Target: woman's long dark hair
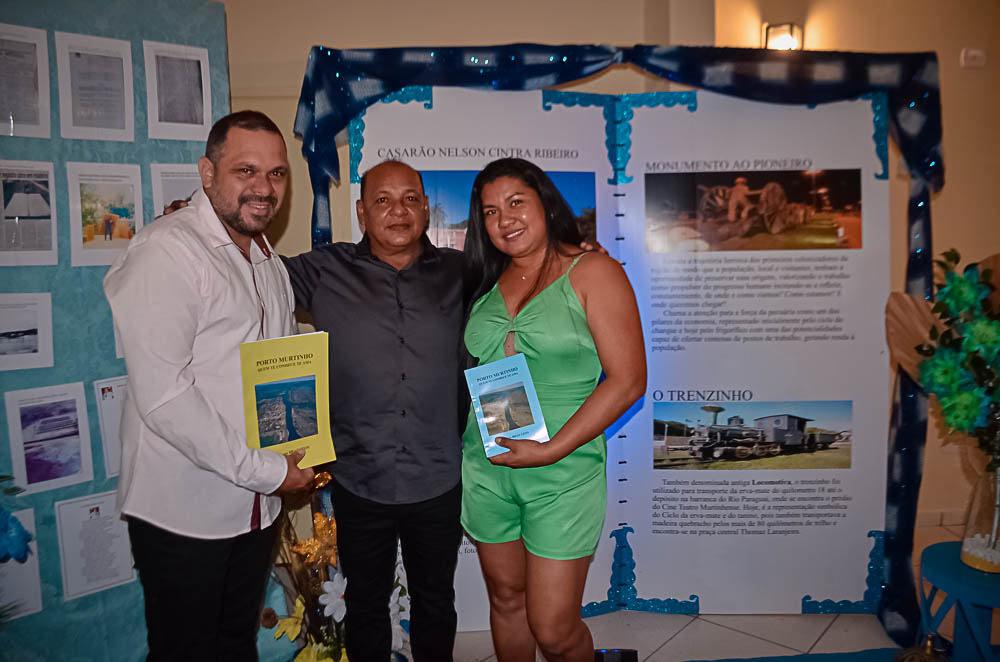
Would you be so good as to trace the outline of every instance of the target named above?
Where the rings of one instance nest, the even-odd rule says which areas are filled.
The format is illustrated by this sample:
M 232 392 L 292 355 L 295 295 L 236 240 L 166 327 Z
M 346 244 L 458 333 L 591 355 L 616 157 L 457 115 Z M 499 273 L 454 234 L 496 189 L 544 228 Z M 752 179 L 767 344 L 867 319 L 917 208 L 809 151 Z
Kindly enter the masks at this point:
M 539 167 L 528 161 L 517 158 L 507 158 L 490 162 L 477 176 L 473 185 L 470 201 L 469 219 L 464 248 L 465 256 L 465 308 L 467 316 L 475 301 L 493 287 L 512 259 L 495 247 L 487 234 L 482 199 L 482 190 L 485 185 L 503 177 L 510 177 L 522 181 L 539 196 L 544 210 L 548 244 L 543 265 L 536 274 L 534 285 L 522 301 L 526 301 L 538 291 L 547 271 L 551 260 L 556 252 L 561 252 L 561 245 L 579 246 L 583 239 L 573 212 L 551 180 Z

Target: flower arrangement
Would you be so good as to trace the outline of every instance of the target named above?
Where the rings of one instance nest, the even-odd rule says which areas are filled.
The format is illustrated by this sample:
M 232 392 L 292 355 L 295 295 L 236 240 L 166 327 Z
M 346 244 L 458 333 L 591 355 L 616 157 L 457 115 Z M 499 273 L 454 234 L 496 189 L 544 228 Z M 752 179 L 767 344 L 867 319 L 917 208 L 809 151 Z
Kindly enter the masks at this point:
M 955 250 L 949 250 L 936 262 L 945 272 L 945 281 L 938 289 L 936 302 L 932 309 L 942 322 L 943 331 L 933 324 L 929 332 L 931 343 L 921 344 L 916 350 L 925 358 L 919 365 L 920 379 L 924 389 L 938 397 L 946 423 L 949 428 L 970 434 L 977 439 L 980 447 L 988 456 L 987 472 L 996 472 L 1000 465 L 1000 311 L 993 311 L 990 298 L 994 288 L 991 283 L 992 269 L 980 270 L 977 265 L 969 265 L 960 274 L 956 269 L 961 258 Z
M 410 601 L 408 593 L 406 575 L 402 560 L 401 549 L 397 549 L 396 572 L 393 591 L 390 597 L 389 609 L 392 635 L 393 662 L 405 662 L 412 657 L 409 643 L 409 631 Z
M 302 540 L 297 537 L 288 508 L 285 508 L 276 561 L 275 577 L 288 596 L 294 596 L 295 601 L 291 614 L 281 619 L 271 610 L 266 610 L 262 616 L 262 626 L 275 629 L 275 640 L 285 635 L 290 641 L 302 640 L 303 645 L 293 662 L 348 662 L 344 646 L 344 618 L 346 611 L 343 595 L 346 587 L 346 579 L 337 569 L 336 523 L 333 517 L 317 512 L 313 515 L 313 536 Z
M 20 563 L 25 563 L 30 552 L 29 546 L 32 536 L 15 516 L 0 503 L 0 563 L 5 563 L 11 560 Z M 0 624 L 10 619 L 16 609 L 16 605 L 0 605 Z M 21 493 L 23 489 L 13 485 L 2 488 L 2 495 L 9 497 Z M 14 481 L 13 477 L 8 475 L 0 475 L 0 484 Z
M 959 270 L 960 254 L 951 249 L 934 262 L 943 271 L 943 282 L 938 284 L 936 302 L 932 307 L 916 298 L 893 294 L 887 307 L 887 335 L 896 360 L 930 394 L 937 397 L 946 426 L 951 430 L 972 435 L 987 456 L 986 477 L 985 497 L 975 496 L 963 546 L 963 561 L 980 569 L 1000 572 L 1000 550 L 998 546 L 998 526 L 1000 522 L 1000 414 L 1000 309 L 997 305 L 997 289 L 992 282 L 996 271 L 989 266 L 1000 263 L 1000 254 Z M 984 511 L 975 507 L 984 497 L 987 503 L 984 526 L 970 535 Z M 906 345 L 919 337 L 919 341 L 909 350 Z
M 274 639 L 286 638 L 302 644 L 293 662 L 348 662 L 345 646 L 344 623 L 346 608 L 344 597 L 347 581 L 338 568 L 336 523 L 334 517 L 325 514 L 321 492 L 315 492 L 312 498 L 312 537 L 299 539 L 296 533 L 291 514 L 296 504 L 285 503 L 273 576 L 282 589 L 288 601 L 295 600 L 290 614 L 282 618 L 270 607 L 261 614 L 261 627 L 275 630 Z M 388 606 L 392 635 L 392 662 L 405 662 L 411 658 L 409 639 L 410 602 L 401 551 L 397 545 L 395 581 Z

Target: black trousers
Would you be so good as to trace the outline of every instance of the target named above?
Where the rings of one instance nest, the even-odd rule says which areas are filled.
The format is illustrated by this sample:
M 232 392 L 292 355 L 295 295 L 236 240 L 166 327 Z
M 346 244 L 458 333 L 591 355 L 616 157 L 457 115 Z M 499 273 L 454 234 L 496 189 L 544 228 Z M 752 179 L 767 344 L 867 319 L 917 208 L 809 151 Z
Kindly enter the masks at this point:
M 401 545 L 410 601 L 410 641 L 414 662 L 451 662 L 457 624 L 455 607 L 454 578 L 462 532 L 460 523 L 461 485 L 438 497 L 413 504 L 386 505 L 362 498 L 349 492 L 334 481 L 331 494 L 338 530 L 338 544 L 343 573 L 347 579 L 345 628 L 347 656 L 353 662 L 384 662 L 390 658 L 391 644 L 390 616 L 387 608 L 393 589 L 398 540 Z
M 168 532 L 144 521 L 129 516 L 128 528 L 134 562 L 143 588 L 149 650 L 147 662 L 257 661 L 256 636 L 273 546 L 278 524 L 230 538 L 220 539 L 199 539 Z

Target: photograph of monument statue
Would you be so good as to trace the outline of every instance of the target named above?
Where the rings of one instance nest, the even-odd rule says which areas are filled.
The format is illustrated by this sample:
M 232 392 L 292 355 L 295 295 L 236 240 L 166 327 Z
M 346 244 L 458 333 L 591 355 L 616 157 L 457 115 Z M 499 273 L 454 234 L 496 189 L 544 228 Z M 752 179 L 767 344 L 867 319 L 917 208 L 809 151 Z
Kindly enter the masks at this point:
M 829 170 L 650 173 L 645 174 L 646 249 L 653 254 L 680 251 L 793 250 L 824 249 L 860 249 L 862 245 L 861 182 L 859 169 Z

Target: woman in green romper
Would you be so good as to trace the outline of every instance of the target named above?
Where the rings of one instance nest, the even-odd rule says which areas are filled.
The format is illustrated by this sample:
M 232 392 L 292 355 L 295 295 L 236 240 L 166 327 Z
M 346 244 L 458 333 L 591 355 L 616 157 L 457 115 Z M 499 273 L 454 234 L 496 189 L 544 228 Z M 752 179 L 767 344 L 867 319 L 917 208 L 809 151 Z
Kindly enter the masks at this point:
M 475 178 L 466 243 L 467 285 L 473 290 L 465 335 L 467 349 L 480 365 L 523 352 L 541 404 L 550 442 L 502 439 L 498 442 L 510 451 L 487 459 L 474 414 L 470 411 L 463 449 L 463 526 L 476 543 L 490 600 L 492 637 L 499 662 L 533 662 L 537 645 L 548 661 L 592 661 L 594 643 L 579 614 L 587 571 L 603 527 L 606 497 L 604 430 L 645 393 L 645 357 L 639 316 L 632 289 L 619 263 L 603 254 L 580 252 L 582 238 L 572 212 L 544 171 L 522 159 L 504 159 L 491 163 Z

